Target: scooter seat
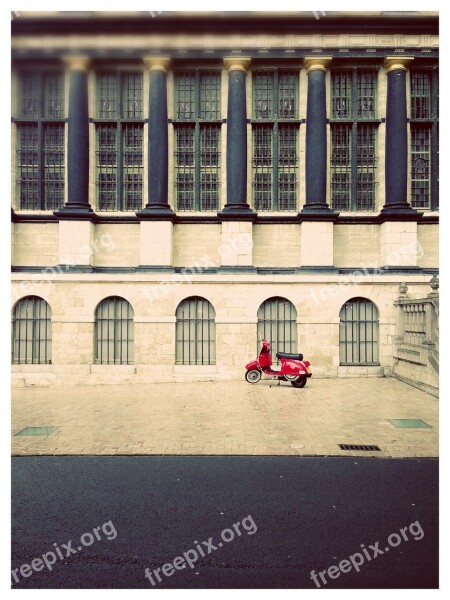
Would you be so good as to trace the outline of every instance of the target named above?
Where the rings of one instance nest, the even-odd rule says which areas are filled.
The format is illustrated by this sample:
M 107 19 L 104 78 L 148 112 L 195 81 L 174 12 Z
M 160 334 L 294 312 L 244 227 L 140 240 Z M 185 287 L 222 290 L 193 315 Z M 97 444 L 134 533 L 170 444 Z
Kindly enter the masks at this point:
M 284 358 L 289 359 L 302 361 L 303 359 L 303 354 L 294 354 L 281 352 L 277 352 L 276 355 L 277 358 Z

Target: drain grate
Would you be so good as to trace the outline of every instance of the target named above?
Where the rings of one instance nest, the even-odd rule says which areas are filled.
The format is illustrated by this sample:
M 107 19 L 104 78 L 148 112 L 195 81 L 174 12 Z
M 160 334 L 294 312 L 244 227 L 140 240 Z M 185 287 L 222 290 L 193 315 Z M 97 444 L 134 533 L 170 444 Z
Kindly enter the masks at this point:
M 381 449 L 376 445 L 363 445 L 343 444 L 339 444 L 340 449 L 342 450 L 346 450 L 350 451 L 354 450 L 367 451 L 381 451 Z

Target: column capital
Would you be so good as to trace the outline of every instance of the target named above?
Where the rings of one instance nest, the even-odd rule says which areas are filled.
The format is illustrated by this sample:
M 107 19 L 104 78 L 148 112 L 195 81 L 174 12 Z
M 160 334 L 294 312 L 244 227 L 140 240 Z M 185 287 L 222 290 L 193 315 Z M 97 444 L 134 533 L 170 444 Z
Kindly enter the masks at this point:
M 333 57 L 331 56 L 304 56 L 304 65 L 306 68 L 307 75 L 311 70 L 321 70 L 326 72 L 330 64 Z
M 63 56 L 63 60 L 66 64 L 70 70 L 78 70 L 87 71 L 90 63 L 90 59 L 88 56 L 72 55 Z
M 414 57 L 408 56 L 386 56 L 384 62 L 384 67 L 388 73 L 394 70 L 398 70 L 407 71 L 410 64 L 414 59 Z
M 251 63 L 251 57 L 224 57 L 223 59 L 224 65 L 228 72 L 237 71 L 241 71 L 245 73 L 248 69 Z
M 146 67 L 150 72 L 157 71 L 167 72 L 169 68 L 171 62 L 171 58 L 167 56 L 150 56 L 142 58 Z

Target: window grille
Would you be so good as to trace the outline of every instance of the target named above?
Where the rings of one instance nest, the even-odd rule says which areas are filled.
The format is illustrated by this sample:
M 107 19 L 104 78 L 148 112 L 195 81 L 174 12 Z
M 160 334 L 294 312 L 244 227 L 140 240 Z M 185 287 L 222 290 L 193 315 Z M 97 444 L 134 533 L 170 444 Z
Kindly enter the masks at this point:
M 22 210 L 56 210 L 64 204 L 65 174 L 65 136 L 64 113 L 64 75 L 57 71 L 44 71 L 37 69 L 32 72 L 20 72 L 19 76 L 17 116 L 14 120 L 16 124 L 16 178 L 18 207 Z
M 101 364 L 133 364 L 134 360 L 134 312 L 132 306 L 125 299 L 115 296 L 103 299 L 97 307 L 95 314 L 95 362 Z
M 276 353 L 280 352 L 297 353 L 297 313 L 295 307 L 289 300 L 279 297 L 272 297 L 263 302 L 258 310 L 258 324 L 257 328 L 258 334 L 257 349 L 258 355 L 260 348 L 260 338 L 267 339 L 271 345 L 271 354 L 274 361 L 276 361 Z
M 216 360 L 215 351 L 216 340 L 215 337 L 215 310 L 211 303 L 205 299 L 200 297 L 192 297 L 184 300 L 180 303 L 176 311 L 176 364 L 199 365 L 214 365 Z
M 298 167 L 298 125 L 291 122 L 298 118 L 298 74 L 293 71 L 279 70 L 258 70 L 253 73 L 253 154 L 252 158 L 253 176 L 253 202 L 256 211 L 295 211 L 297 207 Z
M 143 74 L 137 71 L 119 71 L 97 73 L 97 117 L 96 121 L 97 141 L 96 153 L 97 159 L 97 206 L 99 211 L 140 211 L 143 203 L 143 177 L 144 173 L 143 146 Z
M 27 296 L 19 301 L 16 305 L 13 312 L 12 327 L 12 362 L 16 364 L 47 364 L 51 363 L 52 353 L 52 340 L 51 311 L 50 307 L 46 301 L 36 296 Z
M 430 68 L 426 70 L 411 70 L 410 77 L 411 116 L 410 135 L 410 201 L 413 208 L 420 209 L 429 209 L 436 210 L 439 205 L 439 81 L 437 68 Z
M 340 313 L 339 339 L 340 353 L 340 365 L 371 365 L 378 364 L 378 311 L 375 305 L 370 301 L 364 298 L 353 298 L 345 303 L 342 307 Z
M 212 70 L 197 70 L 175 72 L 175 117 L 174 121 L 175 133 L 175 189 L 176 207 L 178 211 L 215 211 L 219 210 L 220 174 L 220 72 Z
M 331 73 L 331 140 L 330 163 L 331 205 L 333 209 L 341 211 L 374 211 L 376 207 L 377 159 L 376 78 L 376 71 L 368 69 L 354 69 L 352 70 L 337 70 Z

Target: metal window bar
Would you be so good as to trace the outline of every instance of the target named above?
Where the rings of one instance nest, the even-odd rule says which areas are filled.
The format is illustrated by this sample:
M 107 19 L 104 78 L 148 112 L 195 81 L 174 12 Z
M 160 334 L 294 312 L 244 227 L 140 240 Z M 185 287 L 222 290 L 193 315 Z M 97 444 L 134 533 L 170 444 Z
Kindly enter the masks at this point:
M 205 71 L 200 73 L 200 106 L 199 117 L 203 120 L 216 120 L 220 118 L 220 72 Z
M 38 119 L 41 115 L 41 78 L 39 72 L 24 72 L 20 74 L 19 89 L 19 102 L 18 113 L 20 117 L 31 119 Z
M 125 211 L 137 211 L 142 208 L 143 200 L 143 126 L 137 125 L 124 124 L 122 127 L 122 160 L 123 202 L 122 209 Z
M 98 210 L 103 211 L 112 211 L 117 210 L 118 205 L 117 200 L 117 174 L 118 170 L 117 157 L 117 129 L 116 125 L 109 125 L 103 124 L 97 126 L 97 148 L 96 152 L 97 158 L 97 188 Z
M 46 124 L 44 127 L 44 206 L 45 210 L 56 210 L 64 204 L 64 124 Z
M 378 311 L 375 305 L 370 301 L 363 298 L 354 298 L 345 303 L 341 309 L 340 314 L 339 339 L 340 357 L 340 365 L 369 365 L 378 364 Z
M 44 76 L 44 103 L 43 101 L 44 112 L 43 116 L 47 118 L 56 119 L 64 118 L 64 78 L 62 74 L 58 73 L 46 73 Z
M 356 211 L 373 211 L 375 207 L 376 179 L 376 166 L 377 162 L 376 151 L 376 125 L 368 124 L 359 123 L 357 127 L 357 176 L 356 199 Z
M 431 90 L 431 73 L 426 71 L 420 72 L 411 72 L 411 119 L 430 119 L 432 115 L 431 110 L 432 103 Z
M 121 116 L 126 119 L 142 119 L 143 115 L 143 75 L 139 72 L 126 72 L 121 74 L 121 81 L 122 101 Z
M 294 72 L 281 70 L 278 73 L 278 119 L 296 119 L 298 116 L 298 74 Z
M 178 307 L 176 313 L 176 364 L 201 365 L 214 365 L 216 360 L 215 351 L 216 342 L 215 335 L 215 311 L 210 302 L 203 298 L 199 297 L 192 297 L 182 301 Z
M 202 126 L 200 130 L 200 209 L 203 211 L 217 211 L 219 207 L 220 161 L 220 126 Z
M 334 210 L 346 211 L 350 211 L 352 206 L 351 165 L 351 125 L 340 125 L 332 124 L 331 129 L 331 175 L 330 179 L 331 183 L 331 205 Z
M 297 126 L 280 125 L 278 133 L 278 210 L 283 211 L 295 211 L 297 207 L 297 180 L 298 166 L 297 143 L 297 134 L 298 130 Z
M 273 207 L 273 131 L 272 126 L 257 125 L 253 127 L 253 159 L 252 163 L 253 169 L 253 194 L 255 209 L 258 211 L 270 211 Z
M 332 108 L 331 113 L 333 119 L 339 119 L 348 120 L 352 118 L 352 71 L 335 71 L 331 73 L 331 92 Z
M 20 300 L 14 308 L 12 327 L 12 362 L 15 364 L 47 364 L 51 363 L 52 353 L 52 340 L 51 311 L 50 307 L 46 301 L 36 296 L 29 296 Z
M 259 308 L 257 313 L 258 321 L 257 352 L 259 355 L 260 345 L 260 338 L 266 339 L 270 342 L 272 359 L 276 362 L 276 352 L 297 352 L 297 313 L 295 307 L 291 302 L 284 298 L 278 297 L 268 298 Z
M 423 208 L 427 209 L 431 208 L 431 129 L 428 125 L 420 126 L 415 125 L 411 127 L 411 204 L 413 208 Z
M 38 128 L 38 124 L 19 124 L 17 127 L 17 183 L 18 189 L 17 193 L 19 200 L 21 210 L 40 210 L 39 183 L 39 157 Z
M 274 105 L 276 106 L 274 99 L 274 79 L 276 71 L 256 71 L 253 75 L 253 114 L 255 119 L 272 120 L 274 115 Z
M 191 211 L 195 209 L 195 153 L 194 149 L 195 125 L 183 125 L 175 127 L 175 191 L 177 210 L 182 211 Z
M 95 361 L 100 364 L 133 364 L 134 360 L 134 312 L 132 307 L 125 299 L 115 296 L 104 299 L 99 305 L 96 310 L 95 321 Z
M 182 120 L 193 120 L 197 117 L 196 102 L 196 76 L 194 71 L 187 71 L 185 72 L 179 72 L 175 74 L 175 110 L 176 118 Z
M 115 119 L 119 116 L 118 112 L 119 100 L 119 84 L 117 72 L 105 72 L 97 74 L 97 114 L 99 118 Z
M 363 119 L 371 119 L 376 117 L 376 71 L 365 71 L 357 70 L 357 98 L 356 117 Z

